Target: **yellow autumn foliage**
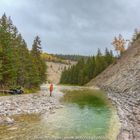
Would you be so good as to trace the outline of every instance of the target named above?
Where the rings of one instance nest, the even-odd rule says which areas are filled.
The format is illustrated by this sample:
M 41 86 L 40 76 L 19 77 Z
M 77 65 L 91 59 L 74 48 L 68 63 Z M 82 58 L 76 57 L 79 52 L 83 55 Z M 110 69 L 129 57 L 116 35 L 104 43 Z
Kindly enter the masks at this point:
M 121 54 L 125 51 L 125 46 L 126 42 L 123 38 L 122 35 L 119 35 L 118 39 L 116 36 L 114 39 L 112 43 L 112 44 L 115 48 L 115 50 Z

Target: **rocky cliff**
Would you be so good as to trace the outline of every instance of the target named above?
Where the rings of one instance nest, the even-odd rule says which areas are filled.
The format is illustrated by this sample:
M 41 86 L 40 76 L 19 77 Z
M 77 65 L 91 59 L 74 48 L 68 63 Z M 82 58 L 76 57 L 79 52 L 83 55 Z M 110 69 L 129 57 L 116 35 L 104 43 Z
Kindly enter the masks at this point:
M 51 62 L 47 62 L 47 78 L 48 82 L 51 82 L 55 84 L 59 84 L 62 72 L 64 69 L 65 68 L 69 68 L 71 66 L 76 64 L 78 62 L 74 61 L 70 61 L 70 64 L 65 63 L 53 62 L 49 61 Z
M 122 125 L 120 132 L 118 136 L 118 140 L 139 140 L 140 138 L 140 39 L 134 42 L 122 56 L 119 60 L 117 60 L 114 64 L 110 66 L 98 76 L 87 84 L 91 86 L 95 85 L 108 92 L 108 97 L 112 99 L 114 101 L 117 108 L 119 117 L 120 117 L 120 121 Z

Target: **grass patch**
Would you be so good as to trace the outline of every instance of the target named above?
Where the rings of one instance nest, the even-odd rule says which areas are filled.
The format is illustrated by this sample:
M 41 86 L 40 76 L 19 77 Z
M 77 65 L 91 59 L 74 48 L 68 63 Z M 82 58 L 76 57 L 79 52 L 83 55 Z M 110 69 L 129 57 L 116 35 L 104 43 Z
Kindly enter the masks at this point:
M 9 96 L 13 94 L 5 93 L 0 93 L 0 96 Z
M 24 89 L 24 94 L 29 94 L 36 93 L 41 89 L 39 88 L 33 88 L 31 89 Z
M 86 105 L 91 106 L 96 106 L 98 107 L 103 106 L 107 106 L 109 102 L 106 96 L 103 91 L 98 90 L 94 90 L 85 89 L 81 90 L 65 90 L 62 92 L 66 93 L 64 95 L 61 99 L 62 102 L 69 103 L 75 103 L 81 106 L 81 107 Z

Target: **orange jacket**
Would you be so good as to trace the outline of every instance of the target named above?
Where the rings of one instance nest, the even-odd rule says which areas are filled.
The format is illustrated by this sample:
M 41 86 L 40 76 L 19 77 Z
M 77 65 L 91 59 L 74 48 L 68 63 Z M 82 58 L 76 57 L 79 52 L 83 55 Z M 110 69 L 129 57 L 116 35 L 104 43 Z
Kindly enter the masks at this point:
M 53 91 L 53 84 L 51 84 L 50 87 L 50 91 Z

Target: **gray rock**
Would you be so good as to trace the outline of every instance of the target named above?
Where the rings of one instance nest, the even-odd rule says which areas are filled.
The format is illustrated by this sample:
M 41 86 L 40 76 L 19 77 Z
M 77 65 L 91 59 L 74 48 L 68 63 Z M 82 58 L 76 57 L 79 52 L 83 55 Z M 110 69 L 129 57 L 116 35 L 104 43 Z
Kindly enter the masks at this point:
M 12 118 L 6 117 L 5 119 L 4 117 L 4 122 L 8 124 L 13 124 L 14 123 L 14 119 Z

